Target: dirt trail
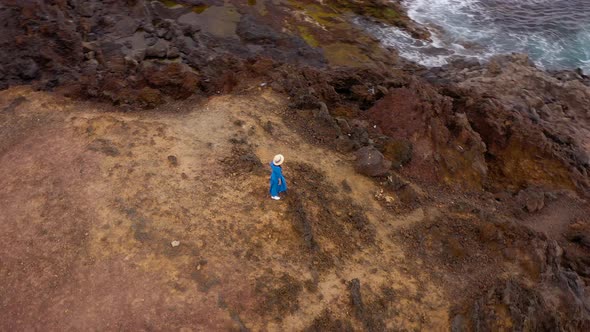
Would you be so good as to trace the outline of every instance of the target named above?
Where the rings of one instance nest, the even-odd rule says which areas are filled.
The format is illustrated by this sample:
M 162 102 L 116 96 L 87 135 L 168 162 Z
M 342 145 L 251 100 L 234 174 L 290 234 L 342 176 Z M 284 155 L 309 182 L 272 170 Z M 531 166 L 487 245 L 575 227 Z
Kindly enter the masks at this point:
M 182 112 L 116 113 L 23 88 L 12 88 L 0 94 L 0 119 L 4 137 L 0 151 L 0 242 L 1 310 L 14 320 L 2 320 L 0 330 L 18 329 L 84 330 L 89 329 L 177 329 L 198 331 L 237 329 L 268 330 L 301 330 L 311 325 L 321 328 L 339 321 L 361 330 L 370 325 L 415 329 L 442 330 L 448 326 L 447 300 L 425 273 L 408 269 L 401 246 L 389 237 L 396 222 L 373 198 L 378 189 L 373 182 L 355 173 L 351 162 L 338 153 L 308 144 L 281 121 L 286 101 L 268 91 L 249 96 L 221 96 L 204 103 L 172 105 Z M 286 155 L 285 172 L 291 191 L 281 202 L 268 199 L 268 171 L 265 164 L 278 151 Z M 293 223 L 294 192 L 299 192 L 316 247 L 309 250 Z M 346 222 L 355 212 L 352 202 L 369 221 L 359 226 L 374 229 L 374 237 L 367 239 Z M 361 315 L 351 302 L 350 281 L 358 277 L 365 308 Z M 305 201 L 314 194 L 306 169 L 323 181 L 318 184 L 325 201 Z M 344 179 L 351 186 L 349 191 L 341 189 Z M 177 248 L 170 245 L 174 240 L 181 242 Z M 274 130 L 264 129 L 270 120 Z M 388 316 L 386 324 L 379 314 Z M 421 215 L 419 211 L 408 218 Z

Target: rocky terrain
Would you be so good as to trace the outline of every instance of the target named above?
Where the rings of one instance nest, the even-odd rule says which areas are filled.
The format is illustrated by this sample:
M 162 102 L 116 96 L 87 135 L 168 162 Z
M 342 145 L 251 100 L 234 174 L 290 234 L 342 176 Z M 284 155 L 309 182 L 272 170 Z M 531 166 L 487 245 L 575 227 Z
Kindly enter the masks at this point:
M 407 18 L 397 2 L 372 0 L 346 1 L 191 1 L 22 1 L 0 0 L 0 291 L 0 330 L 229 330 L 382 331 L 386 330 L 519 331 L 586 331 L 590 329 L 590 207 L 588 203 L 590 160 L 590 79 L 579 71 L 547 72 L 537 69 L 524 54 L 499 56 L 484 64 L 460 59 L 441 68 L 427 69 L 403 60 L 358 26 L 358 18 L 401 27 L 420 39 L 430 35 Z M 268 162 L 278 152 L 284 154 L 289 193 L 278 203 L 267 198 Z

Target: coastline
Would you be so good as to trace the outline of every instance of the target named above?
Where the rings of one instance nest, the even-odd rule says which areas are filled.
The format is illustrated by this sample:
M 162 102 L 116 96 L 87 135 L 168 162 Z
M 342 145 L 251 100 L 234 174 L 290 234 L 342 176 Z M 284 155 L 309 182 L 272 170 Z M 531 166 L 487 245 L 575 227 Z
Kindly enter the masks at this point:
M 475 58 L 485 62 L 495 55 L 515 53 L 526 53 L 540 69 L 552 70 L 575 70 L 588 72 L 588 39 L 590 35 L 585 18 L 590 13 L 580 1 L 534 2 L 525 1 L 519 2 L 490 2 L 446 0 L 428 1 L 415 0 L 405 2 L 407 16 L 421 25 L 433 29 L 432 42 L 422 44 L 415 40 L 410 40 L 394 29 L 388 29 L 380 38 L 399 49 L 417 62 L 429 66 L 446 64 L 455 57 Z M 379 34 L 381 28 L 371 27 Z
M 8 212 L 0 220 L 0 244 L 4 319 L 0 319 L 0 329 L 28 329 L 42 326 L 110 329 L 112 323 L 129 329 L 203 326 L 215 330 L 384 330 L 388 328 L 470 330 L 477 326 L 493 329 L 583 330 L 590 328 L 589 281 L 590 197 L 590 78 L 577 71 L 542 72 L 523 54 L 495 56 L 488 63 L 459 59 L 439 68 L 428 68 L 409 62 L 353 23 L 355 17 L 401 26 L 414 36 L 427 39 L 428 33 L 410 20 L 396 1 L 359 1 L 165 1 L 132 0 L 110 4 L 94 1 L 56 3 L 5 1 L 0 7 L 0 48 L 0 168 L 8 175 L 0 181 L 0 202 Z M 277 147 L 287 150 L 285 166 L 290 192 L 278 208 L 265 201 L 266 172 L 262 165 Z M 168 246 L 170 236 L 183 238 L 178 252 Z M 77 318 L 68 317 L 64 303 L 76 308 Z M 124 285 L 120 290 L 109 279 Z

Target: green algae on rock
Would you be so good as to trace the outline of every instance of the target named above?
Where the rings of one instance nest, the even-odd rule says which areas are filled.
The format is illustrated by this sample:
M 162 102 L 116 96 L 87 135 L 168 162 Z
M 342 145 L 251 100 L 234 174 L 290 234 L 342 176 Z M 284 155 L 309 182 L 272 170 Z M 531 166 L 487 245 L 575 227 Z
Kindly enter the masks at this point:
M 332 8 L 315 4 L 312 4 L 299 7 L 308 15 L 312 18 L 319 24 L 324 26 L 328 26 L 338 22 L 342 20 L 340 17 L 341 13 L 333 10 Z
M 352 67 L 357 67 L 362 66 L 371 62 L 370 58 L 356 45 L 352 44 L 338 42 L 321 47 L 324 49 L 324 53 L 330 64 L 337 66 Z
M 200 14 L 204 12 L 204 11 L 210 7 L 209 5 L 197 5 L 192 8 L 192 11 L 198 14 Z
M 351 22 L 353 14 L 350 10 L 312 1 L 290 1 L 289 3 L 295 10 L 292 16 L 287 21 L 287 27 L 294 34 L 298 34 L 309 46 L 321 48 L 324 56 L 330 65 L 337 66 L 362 68 L 371 67 L 378 67 L 377 62 L 381 62 L 391 64 L 396 61 L 397 57 L 394 53 L 383 48 L 379 41 L 359 30 L 357 26 Z
M 183 5 L 178 3 L 178 2 L 171 0 L 159 0 L 159 2 L 160 2 L 166 6 L 166 7 L 171 8 L 177 7 L 179 6 L 183 6 Z
M 166 7 L 171 9 L 187 7 L 189 5 L 182 3 L 180 3 L 176 1 L 172 0 L 157 0 L 161 3 Z M 200 14 L 201 13 L 211 6 L 207 4 L 198 4 L 200 5 L 195 5 L 191 7 L 193 12 Z
M 416 25 L 405 13 L 398 3 L 391 1 L 387 2 L 371 0 L 347 1 L 343 0 L 335 0 L 326 5 L 327 6 L 339 12 L 352 12 L 358 15 L 375 19 L 386 24 L 400 27 L 406 30 L 415 37 L 421 39 L 427 39 L 430 37 L 430 33 L 425 29 Z
M 227 6 L 197 6 L 190 12 L 181 16 L 178 20 L 180 22 L 187 25 L 196 26 L 216 37 L 223 38 L 229 38 L 233 37 L 237 38 L 236 29 L 241 16 L 234 6 L 229 5 Z
M 298 27 L 300 35 L 307 44 L 312 47 L 318 47 L 319 43 L 314 36 L 310 32 L 308 28 L 304 26 L 300 26 Z

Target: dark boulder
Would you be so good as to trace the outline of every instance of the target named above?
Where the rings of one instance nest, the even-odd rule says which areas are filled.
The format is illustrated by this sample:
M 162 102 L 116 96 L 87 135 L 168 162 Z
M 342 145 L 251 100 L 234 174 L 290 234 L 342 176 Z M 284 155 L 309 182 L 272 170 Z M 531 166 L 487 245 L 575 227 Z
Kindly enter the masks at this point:
M 138 22 L 134 19 L 129 17 L 124 17 L 117 22 L 114 27 L 115 30 L 118 36 L 129 36 L 136 32 L 136 31 L 139 27 L 139 26 Z
M 169 43 L 166 41 L 162 39 L 158 39 L 154 45 L 150 46 L 146 49 L 146 57 L 151 58 L 164 58 L 167 56 Z
M 382 176 L 386 175 L 389 171 L 392 165 L 391 161 L 385 159 L 382 153 L 375 148 L 370 146 L 359 149 L 356 153 L 357 158 L 355 168 L 357 172 L 369 176 Z
M 36 78 L 39 74 L 39 67 L 35 61 L 33 59 L 29 58 L 24 58 L 26 59 L 19 60 L 16 67 L 18 71 L 18 75 L 22 78 L 26 80 L 30 80 Z
M 245 42 L 257 44 L 272 44 L 277 42 L 281 40 L 284 36 L 273 28 L 269 26 L 256 21 L 253 17 L 249 16 L 244 16 L 240 21 L 237 26 L 237 30 L 236 31 L 239 37 Z

